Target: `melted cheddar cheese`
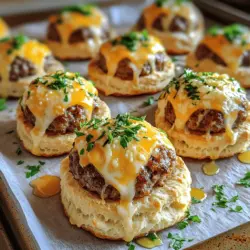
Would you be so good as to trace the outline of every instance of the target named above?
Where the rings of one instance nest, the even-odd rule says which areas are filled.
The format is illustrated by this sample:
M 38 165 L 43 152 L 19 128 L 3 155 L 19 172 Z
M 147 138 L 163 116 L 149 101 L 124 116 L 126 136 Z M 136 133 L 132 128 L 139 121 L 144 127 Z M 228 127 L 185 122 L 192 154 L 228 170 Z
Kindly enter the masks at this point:
M 64 44 L 68 44 L 68 41 L 71 34 L 75 31 L 81 28 L 89 28 L 92 32 L 94 35 L 94 40 L 96 41 L 101 39 L 102 26 L 103 27 L 109 26 L 108 25 L 108 21 L 106 17 L 99 9 L 95 8 L 93 8 L 90 15 L 86 15 L 76 12 L 63 12 L 60 14 L 51 16 L 49 19 L 49 22 L 55 24 L 58 31 L 62 40 L 63 45 Z M 87 40 L 91 40 L 93 39 L 89 39 Z M 60 22 L 57 21 L 60 20 Z
M 164 20 L 162 23 L 165 32 L 167 31 L 169 26 L 171 22 L 174 18 L 175 16 L 179 16 L 184 18 L 189 21 L 188 29 L 187 33 L 191 32 L 194 28 L 195 24 L 199 21 L 197 15 L 192 7 L 193 7 L 190 3 L 186 3 L 178 4 L 175 3 L 175 0 L 165 2 L 164 6 L 160 7 L 159 7 L 155 4 L 153 4 L 147 7 L 143 10 L 143 14 L 145 22 L 145 26 L 146 28 L 149 32 L 153 30 L 154 29 L 153 24 L 157 18 L 161 16 L 165 16 Z
M 250 30 L 249 33 L 245 33 L 240 40 L 240 41 L 232 42 L 228 41 L 228 40 L 224 35 L 220 34 L 219 34 L 215 36 L 207 35 L 200 43 L 205 45 L 225 62 L 230 69 L 235 72 L 240 66 L 242 56 L 245 51 L 249 51 L 250 49 Z M 246 43 L 245 45 L 241 45 L 241 41 L 243 39 Z
M 246 98 L 245 94 L 241 89 L 239 84 L 236 80 L 232 79 L 227 75 L 220 75 L 217 73 L 194 73 L 195 75 L 194 79 L 190 80 L 186 79 L 185 75 L 190 73 L 192 70 L 188 70 L 179 78 L 170 83 L 168 91 L 159 98 L 164 99 L 172 104 L 176 117 L 175 121 L 170 130 L 182 132 L 189 134 L 189 132 L 186 128 L 186 124 L 193 113 L 201 108 L 205 110 L 210 109 L 220 111 L 224 116 L 225 129 L 226 129 L 225 133 L 226 143 L 220 150 L 222 150 L 229 145 L 234 145 L 237 139 L 237 132 L 233 131 L 232 127 L 236 120 L 241 107 L 242 100 Z M 195 100 L 189 96 L 186 88 L 190 87 L 192 89 L 196 88 L 199 98 Z M 207 135 L 196 136 L 196 140 L 206 140 L 206 144 L 209 140 L 211 142 L 213 138 L 208 130 Z
M 97 91 L 93 84 L 81 77 L 77 76 L 73 73 L 67 72 L 66 73 L 60 72 L 56 72 L 55 74 L 47 75 L 34 81 L 29 87 L 28 91 L 24 93 L 22 100 L 20 104 L 23 108 L 28 107 L 29 109 L 36 118 L 35 125 L 30 132 L 33 142 L 33 152 L 37 151 L 41 138 L 45 135 L 46 130 L 56 117 L 63 115 L 68 108 L 76 105 L 80 105 L 85 109 L 87 121 L 91 119 L 93 108 L 94 96 L 97 95 Z M 56 84 L 56 75 L 62 76 L 66 83 L 66 88 L 55 87 L 51 88 L 52 84 Z
M 120 192 L 120 204 L 117 210 L 117 212 L 123 222 L 125 233 L 125 240 L 129 241 L 133 239 L 133 217 L 134 213 L 133 200 L 135 193 L 136 178 L 140 171 L 147 163 L 154 149 L 159 145 L 164 145 L 168 148 L 173 149 L 172 145 L 164 133 L 153 127 L 148 123 L 144 121 L 137 121 L 131 120 L 133 126 L 142 125 L 141 129 L 137 132 L 136 136 L 137 140 L 131 140 L 125 148 L 121 145 L 119 137 L 114 137 L 111 143 L 109 143 L 104 146 L 105 141 L 107 140 L 107 136 L 100 137 L 107 127 L 103 126 L 96 129 L 91 128 L 83 131 L 88 133 L 84 136 L 78 137 L 75 141 L 75 147 L 79 154 L 80 160 L 80 164 L 83 168 L 89 164 L 93 164 L 97 170 L 104 178 L 106 183 L 105 187 L 110 184 Z M 95 141 L 93 149 L 89 151 L 87 148 L 87 136 L 91 134 L 93 136 L 92 141 Z M 115 120 L 109 120 L 108 126 L 112 129 L 108 131 L 113 130 Z
M 100 49 L 100 53 L 104 56 L 106 60 L 107 70 L 108 70 L 107 75 L 111 77 L 115 76 L 118 66 L 119 62 L 124 59 L 128 59 L 131 61 L 130 65 L 133 70 L 134 77 L 133 78 L 134 82 L 137 83 L 139 82 L 139 76 L 143 67 L 146 62 L 149 62 L 153 71 L 154 71 L 155 67 L 155 62 L 156 54 L 160 52 L 164 53 L 165 50 L 158 39 L 158 38 L 149 35 L 149 40 L 144 43 L 140 42 L 137 43 L 137 47 L 135 51 L 131 51 L 125 46 L 120 44 L 114 45 L 110 41 L 103 44 Z M 119 38 L 115 40 L 118 40 L 122 38 Z
M 0 65 L 1 63 L 0 71 L 0 75 L 2 80 L 0 86 L 2 95 L 7 97 L 8 93 L 8 89 L 10 86 L 9 82 L 9 78 L 11 66 L 16 57 L 20 57 L 32 63 L 35 67 L 36 71 L 36 75 L 41 75 L 45 74 L 44 66 L 45 58 L 51 55 L 51 52 L 47 46 L 35 40 L 29 40 L 22 44 L 19 49 L 13 49 L 13 44 L 12 46 L 13 40 L 11 39 L 0 43 Z M 12 49 L 11 53 L 7 53 L 9 49 Z
M 9 34 L 8 26 L 7 25 L 4 21 L 4 20 L 0 18 L 0 39 L 8 36 Z

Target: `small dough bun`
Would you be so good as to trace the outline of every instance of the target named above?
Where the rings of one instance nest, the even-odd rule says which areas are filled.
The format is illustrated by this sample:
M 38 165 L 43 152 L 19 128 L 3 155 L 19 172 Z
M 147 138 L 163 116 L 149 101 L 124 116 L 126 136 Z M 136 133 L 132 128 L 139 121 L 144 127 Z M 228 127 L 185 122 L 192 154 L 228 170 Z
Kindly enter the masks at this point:
M 157 38 L 148 35 L 146 32 L 142 33 L 131 32 L 115 39 L 114 41 L 108 41 L 101 46 L 98 56 L 90 62 L 88 72 L 90 79 L 95 82 L 97 88 L 102 91 L 105 95 L 124 96 L 129 96 L 145 94 L 152 94 L 161 91 L 175 75 L 175 65 L 165 52 L 165 50 Z M 133 50 L 120 43 L 124 40 L 131 36 L 136 36 L 139 38 L 137 42 L 135 42 L 135 47 Z M 148 41 L 140 40 L 144 35 L 147 37 Z M 160 66 L 157 66 L 159 61 Z
M 94 57 L 97 53 L 101 44 L 106 40 L 110 38 L 112 31 L 109 24 L 108 19 L 106 16 L 101 10 L 94 6 L 88 4 L 84 5 L 81 5 L 65 7 L 60 14 L 50 16 L 49 20 L 49 24 L 47 32 L 47 43 L 50 48 L 53 52 L 56 57 L 62 60 L 83 60 L 88 59 Z
M 156 188 L 151 195 L 132 201 L 136 212 L 133 217 L 133 232 L 131 232 L 135 238 L 146 234 L 150 232 L 156 232 L 171 226 L 182 220 L 185 216 L 185 213 L 189 206 L 191 201 L 190 192 L 191 180 L 190 173 L 183 161 L 178 157 L 178 163 L 170 178 L 168 178 L 164 187 Z M 69 171 L 69 160 L 68 157 L 62 161 L 61 170 L 61 198 L 64 208 L 66 214 L 69 218 L 71 224 L 88 231 L 100 238 L 114 240 L 124 239 L 125 235 L 125 230 L 120 216 L 117 211 L 119 205 L 119 201 L 106 201 L 96 197 L 81 187 Z
M 199 159 L 203 159 L 207 158 L 214 159 L 229 157 L 246 150 L 250 144 L 250 105 L 247 100 L 245 92 L 241 90 L 238 82 L 227 75 L 220 75 L 216 73 L 204 72 L 206 73 L 197 73 L 188 70 L 178 79 L 174 79 L 167 90 L 160 97 L 155 115 L 155 122 L 157 127 L 166 131 L 176 150 L 177 155 Z M 205 126 L 210 123 L 204 119 L 208 120 L 212 117 L 205 116 L 209 110 L 220 112 L 223 116 L 223 121 L 224 131 L 212 134 L 209 129 L 204 133 L 195 133 L 190 130 L 187 124 L 202 124 Z M 166 119 L 167 106 L 170 102 L 175 116 L 175 121 L 171 123 Z M 185 88 L 193 89 L 197 87 L 197 93 L 199 97 L 193 98 L 188 97 Z M 237 121 L 242 111 L 246 114 L 245 120 Z M 218 121 L 221 116 L 213 121 L 209 126 L 219 126 Z M 199 112 L 201 110 L 205 110 L 194 118 L 193 116 L 195 112 Z M 176 86 L 180 85 L 177 92 Z M 202 79 L 201 82 L 198 78 Z M 233 126 L 237 123 L 236 127 Z
M 53 127 L 56 129 L 61 128 L 60 123 L 66 119 L 70 119 L 70 117 L 62 119 L 57 120 L 55 119 L 69 112 L 68 109 L 77 106 L 82 106 L 84 113 L 80 112 L 78 116 L 81 115 L 84 122 L 90 120 L 92 116 L 99 118 L 110 117 L 110 111 L 108 107 L 97 95 L 97 91 L 93 85 L 93 84 L 81 77 L 76 73 L 69 72 L 65 73 L 59 71 L 57 72 L 37 79 L 30 84 L 29 88 L 24 94 L 17 108 L 17 133 L 25 148 L 31 153 L 37 156 L 51 157 L 68 153 L 71 149 L 76 136 L 75 132 L 61 132 L 61 129 L 57 133 L 53 133 Z M 65 84 L 65 80 L 67 87 L 60 89 L 60 82 Z M 52 127 L 52 131 L 47 131 L 52 122 L 56 122 Z M 35 120 L 34 124 L 30 123 L 32 119 Z M 76 112 L 73 108 L 72 115 Z M 56 82 L 54 79 L 62 79 Z M 25 118 L 24 111 L 26 115 Z
M 11 38 L 6 39 L 0 43 L 0 62 L 1 66 L 0 71 L 0 97 L 21 97 L 24 92 L 32 80 L 45 74 L 54 72 L 58 70 L 63 70 L 62 64 L 54 59 L 49 48 L 45 45 L 35 40 L 31 40 L 27 37 L 22 35 L 18 35 L 18 36 Z M 16 49 L 12 44 L 19 43 L 20 47 Z
M 7 25 L 3 19 L 1 17 L 0 19 L 0 39 L 4 39 L 2 38 L 7 37 L 10 35 L 9 29 Z
M 147 29 L 149 33 L 159 38 L 166 49 L 168 54 L 173 55 L 180 55 L 187 54 L 193 50 L 197 45 L 202 38 L 204 33 L 204 18 L 199 10 L 192 2 L 186 1 L 179 3 L 175 0 L 170 0 L 162 4 L 156 2 L 144 9 L 139 20 L 134 28 L 136 30 L 140 30 Z
M 215 28 L 210 30 L 218 33 L 207 34 L 203 40 L 200 43 L 196 50 L 189 54 L 186 61 L 187 67 L 200 72 L 204 72 L 208 71 L 215 72 L 222 74 L 227 74 L 239 81 L 242 87 L 246 88 L 250 88 L 250 59 L 245 60 L 249 63 L 243 64 L 244 58 L 250 58 L 250 30 L 247 28 L 234 24 L 235 25 L 228 26 L 223 29 L 214 30 Z M 227 35 L 227 29 L 233 29 L 234 27 L 238 30 L 242 30 L 242 34 L 233 41 L 229 41 L 223 33 Z

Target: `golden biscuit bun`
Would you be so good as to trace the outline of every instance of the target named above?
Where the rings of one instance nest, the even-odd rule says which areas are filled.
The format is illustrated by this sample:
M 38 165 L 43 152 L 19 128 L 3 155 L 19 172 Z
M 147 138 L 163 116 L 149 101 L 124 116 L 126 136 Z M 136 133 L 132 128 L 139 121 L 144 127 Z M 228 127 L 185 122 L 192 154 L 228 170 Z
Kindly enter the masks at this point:
M 0 96 L 5 97 L 21 97 L 24 92 L 28 87 L 31 81 L 38 77 L 42 76 L 47 73 L 51 73 L 59 70 L 63 70 L 64 68 L 62 64 L 53 58 L 51 52 L 47 46 L 35 40 L 29 40 L 28 36 L 19 35 L 8 39 L 0 43 L 0 62 L 2 66 L 0 70 L 1 79 L 0 82 Z M 20 42 L 20 47 L 16 49 L 11 44 L 16 42 Z
M 176 1 L 168 1 L 161 6 L 156 3 L 149 6 L 144 9 L 140 18 L 134 29 L 139 30 L 147 29 L 149 33 L 159 38 L 166 49 L 167 53 L 171 55 L 178 55 L 187 54 L 193 50 L 202 38 L 204 33 L 204 19 L 200 11 L 194 4 L 190 2 L 176 3 Z M 181 29 L 183 25 L 187 26 L 185 31 L 178 29 Z M 180 27 L 175 28 L 181 23 Z
M 185 213 L 191 203 L 190 190 L 191 180 L 190 173 L 181 158 L 178 157 L 177 164 L 170 177 L 166 181 L 164 187 L 155 188 L 150 195 L 133 201 L 136 212 L 133 218 L 133 238 L 139 237 L 151 232 L 156 232 L 171 226 L 182 220 L 185 216 Z M 64 208 L 66 214 L 69 218 L 71 224 L 89 231 L 97 237 L 105 239 L 116 240 L 124 239 L 125 235 L 124 228 L 120 216 L 117 212 L 117 208 L 121 202 L 117 201 L 108 201 L 102 200 L 81 187 L 77 181 L 73 177 L 69 170 L 69 161 L 68 157 L 62 161 L 60 174 L 61 178 L 61 198 Z
M 217 28 L 217 29 L 212 27 L 208 32 L 208 33 L 200 43 L 196 50 L 191 53 L 187 56 L 186 63 L 188 67 L 196 71 L 201 72 L 207 72 L 207 71 L 220 73 L 221 74 L 227 74 L 239 81 L 242 87 L 246 88 L 250 88 L 250 67 L 246 65 L 241 65 L 243 60 L 243 55 L 247 56 L 248 51 L 250 51 L 250 30 L 247 28 L 237 24 L 230 25 L 232 26 L 227 26 L 223 29 Z M 238 31 L 240 35 L 236 37 L 232 41 L 227 39 L 227 34 L 230 30 L 234 30 Z M 210 55 L 214 54 L 214 56 Z
M 113 41 L 108 41 L 101 46 L 98 56 L 90 62 L 88 72 L 89 78 L 96 83 L 96 87 L 106 95 L 124 96 L 128 96 L 154 93 L 158 92 L 164 88 L 174 76 L 175 72 L 175 66 L 171 59 L 166 55 L 165 50 L 157 38 L 150 36 L 145 32 L 131 32 L 117 38 Z M 126 41 L 126 40 L 130 38 L 135 48 L 130 48 Z M 137 40 L 133 38 L 137 36 Z
M 66 7 L 62 10 L 61 14 L 50 16 L 49 20 L 49 24 L 47 34 L 47 43 L 54 55 L 62 60 L 82 60 L 89 59 L 95 56 L 98 51 L 100 46 L 103 42 L 111 37 L 112 30 L 109 26 L 108 18 L 106 16 L 103 12 L 94 6 L 88 5 L 80 5 L 76 6 L 72 6 Z
M 238 92 L 240 85 L 236 81 L 235 85 L 231 85 L 230 78 L 226 75 L 211 74 L 213 84 L 217 81 L 224 81 L 229 84 L 221 88 L 217 91 L 216 89 L 211 89 L 211 93 L 207 92 L 207 88 L 209 83 L 205 81 L 208 85 L 205 87 L 200 87 L 203 89 L 204 97 L 197 101 L 193 100 L 189 102 L 181 86 L 178 91 L 175 98 L 170 97 L 174 94 L 173 89 L 166 90 L 168 92 L 163 93 L 158 102 L 158 108 L 155 114 L 155 119 L 156 127 L 160 128 L 167 132 L 168 135 L 176 150 L 177 155 L 199 159 L 203 159 L 207 158 L 214 159 L 229 157 L 246 150 L 250 144 L 250 106 L 246 98 L 245 94 Z M 238 124 L 236 128 L 227 128 L 224 132 L 212 134 L 208 133 L 204 134 L 191 133 L 187 127 L 187 122 L 189 122 L 192 114 L 201 109 L 222 110 L 227 110 L 227 112 L 223 113 L 226 125 L 228 120 L 232 127 L 237 116 L 234 116 L 235 110 L 242 111 L 239 100 L 245 99 L 246 111 L 246 119 Z M 176 115 L 174 124 L 171 124 L 166 118 L 167 103 L 170 102 Z M 185 121 L 186 126 L 178 128 L 179 124 L 181 120 Z M 180 105 L 174 100 L 182 100 Z M 199 77 L 203 77 L 201 73 L 197 73 Z M 231 87 L 236 90 L 231 91 Z M 198 88 L 198 94 L 201 89 Z M 214 99 L 216 95 L 216 102 Z M 225 99 L 229 101 L 224 102 Z M 225 108 L 226 105 L 229 109 Z M 214 95 L 212 91 L 215 91 Z M 233 100 L 235 97 L 237 100 Z

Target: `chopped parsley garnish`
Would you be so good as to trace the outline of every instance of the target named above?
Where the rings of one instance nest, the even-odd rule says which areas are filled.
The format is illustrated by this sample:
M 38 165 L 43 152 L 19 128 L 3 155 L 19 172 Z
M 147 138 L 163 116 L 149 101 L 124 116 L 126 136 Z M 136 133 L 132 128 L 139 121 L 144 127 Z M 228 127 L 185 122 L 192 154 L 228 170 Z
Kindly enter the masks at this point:
M 196 204 L 201 203 L 201 200 L 198 199 L 194 197 L 192 197 L 192 204 Z
M 152 241 L 157 240 L 155 239 L 159 239 L 159 238 L 156 233 L 149 233 L 149 235 L 148 233 L 146 237 Z
M 144 105 L 147 106 L 149 106 L 155 103 L 153 102 L 155 101 L 153 96 L 149 97 L 148 97 L 146 101 L 144 101 Z
M 242 37 L 247 30 L 247 27 L 244 26 L 240 24 L 232 24 L 232 25 L 224 27 L 225 28 L 218 26 L 214 26 L 209 29 L 208 32 L 210 35 L 215 36 L 219 34 L 220 34 L 224 35 L 227 40 L 232 43 L 236 40 L 239 39 L 241 39 L 241 44 L 242 46 L 246 45 L 247 41 L 243 38 Z
M 38 161 L 41 166 L 45 165 L 45 162 L 43 161 Z
M 20 147 L 18 147 L 16 151 L 16 154 L 19 155 L 23 152 L 22 151 Z
M 41 165 L 28 165 L 25 167 L 29 170 L 26 172 L 26 178 L 29 178 L 35 175 L 40 171 Z
M 17 160 L 17 165 L 21 165 L 25 162 L 23 160 L 19 160 L 18 162 Z
M 185 228 L 189 225 L 190 222 L 199 223 L 201 222 L 201 220 L 199 216 L 195 215 L 191 215 L 189 210 L 187 210 L 186 213 L 187 218 L 186 219 L 182 221 L 177 224 L 177 228 L 181 230 Z
M 11 49 L 10 47 L 7 51 L 7 54 L 11 54 L 14 50 L 17 50 L 21 48 L 29 39 L 27 36 L 22 35 L 18 35 L 14 37 L 11 40 Z
M 143 45 L 141 46 L 147 46 L 147 42 L 149 41 L 149 36 L 147 31 L 145 30 L 141 32 L 132 32 L 125 34 L 122 36 L 118 38 L 113 40 L 112 43 L 113 46 L 120 45 L 121 45 L 125 46 L 128 50 L 132 51 L 136 51 L 137 47 L 139 43 Z
M 61 12 L 61 13 L 68 12 L 77 12 L 82 14 L 86 16 L 88 16 L 92 14 L 93 9 L 95 6 L 91 4 L 87 4 L 83 5 L 77 5 L 64 7 Z
M 127 245 L 128 246 L 128 250 L 134 250 L 135 249 L 135 245 L 131 242 L 128 242 Z
M 133 140 L 138 141 L 137 135 L 138 131 L 144 126 L 141 124 L 136 124 L 131 121 L 144 121 L 145 117 L 135 117 L 131 115 L 126 113 L 127 114 L 120 114 L 111 122 L 107 119 L 103 119 L 103 120 L 95 118 L 89 121 L 82 124 L 82 127 L 89 129 L 91 128 L 95 130 L 102 128 L 103 130 L 100 136 L 96 140 L 92 134 L 88 134 L 86 137 L 87 146 L 86 150 L 89 152 L 94 148 L 96 141 L 100 140 L 103 138 L 105 139 L 103 145 L 104 148 L 107 144 L 111 144 L 116 137 L 119 141 L 120 145 L 125 148 L 129 145 L 127 144 Z
M 228 211 L 233 212 L 238 212 L 238 213 L 242 212 L 243 208 L 242 207 L 238 205 L 239 206 L 237 206 L 234 208 L 230 208 L 230 210 Z
M 171 239 L 171 241 L 169 245 L 169 247 L 173 248 L 175 250 L 180 250 L 183 246 L 184 242 L 188 241 L 189 242 L 193 241 L 193 239 L 186 239 L 177 234 L 168 233 L 168 234 L 167 238 L 170 239 Z
M 11 38 L 9 37 L 5 37 L 1 39 L 0 38 L 0 43 L 3 43 L 11 40 Z
M 226 208 L 228 207 L 230 203 L 235 203 L 239 198 L 238 194 L 230 198 L 227 197 L 224 192 L 224 185 L 215 185 L 212 187 L 215 194 L 216 202 L 215 202 L 211 205 L 222 208 Z
M 82 132 L 77 130 L 76 128 L 75 131 L 74 131 L 77 137 L 84 136 L 86 134 Z
M 13 130 L 9 130 L 11 131 L 6 132 L 6 134 L 11 134 L 15 131 Z
M 2 111 L 6 109 L 7 107 L 6 103 L 6 99 L 4 98 L 0 98 L 0 111 Z
M 241 185 L 242 185 L 246 188 L 249 188 L 250 186 L 250 172 L 247 172 L 244 177 L 239 180 L 236 184 Z
M 80 151 L 80 155 L 83 155 L 85 151 L 83 147 Z
M 169 2 L 167 1 L 169 0 L 155 0 L 155 5 L 159 7 L 163 7 L 165 3 Z

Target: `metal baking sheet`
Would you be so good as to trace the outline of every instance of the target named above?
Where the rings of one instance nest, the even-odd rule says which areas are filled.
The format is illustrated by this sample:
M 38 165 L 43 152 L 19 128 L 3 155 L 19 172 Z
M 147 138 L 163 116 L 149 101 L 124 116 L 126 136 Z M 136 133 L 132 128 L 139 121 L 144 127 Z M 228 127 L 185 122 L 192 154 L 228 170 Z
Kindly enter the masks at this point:
M 46 162 L 39 173 L 34 178 L 47 174 L 59 175 L 60 162 L 63 157 L 48 159 L 35 157 L 28 153 L 22 148 L 22 154 L 18 156 L 15 152 L 20 143 L 15 132 L 7 134 L 8 131 L 15 130 L 15 109 L 18 101 L 12 100 L 7 103 L 8 109 L 0 113 L 0 183 L 1 195 L 5 200 L 8 213 L 14 218 L 15 226 L 19 231 L 24 249 L 128 249 L 125 243 L 121 241 L 115 242 L 97 239 L 89 233 L 70 225 L 63 211 L 59 195 L 46 199 L 42 199 L 32 195 L 32 190 L 28 183 L 32 180 L 25 178 L 25 165 L 30 164 L 37 164 L 39 159 Z M 203 187 L 208 196 L 206 200 L 200 204 L 193 205 L 191 209 L 192 214 L 198 214 L 202 221 L 200 224 L 196 223 L 192 224 L 182 231 L 178 230 L 175 226 L 160 233 L 164 244 L 156 249 L 168 249 L 169 241 L 167 237 L 168 232 L 177 233 L 186 238 L 192 238 L 193 242 L 185 242 L 184 247 L 191 246 L 215 236 L 245 223 L 249 222 L 250 210 L 250 190 L 243 187 L 236 186 L 235 183 L 248 171 L 250 171 L 250 166 L 239 162 L 235 156 L 231 158 L 217 161 L 217 163 L 220 167 L 220 171 L 217 175 L 210 177 L 203 174 L 201 167 L 204 161 L 197 161 L 189 159 L 184 159 L 191 172 L 193 181 L 192 187 Z M 137 115 L 147 115 L 147 120 L 154 125 L 154 113 L 156 108 L 156 104 L 149 107 L 144 107 L 143 103 L 149 96 L 144 96 L 125 98 L 109 97 L 105 97 L 101 95 L 101 99 L 107 102 L 112 112 L 112 116 L 116 116 L 119 113 L 137 111 Z M 135 4 L 114 6 L 104 9 L 111 19 L 118 32 L 123 32 L 133 25 L 138 17 L 144 4 Z M 227 188 L 227 193 L 231 196 L 238 194 L 240 198 L 236 205 L 240 205 L 244 208 L 242 213 L 232 213 L 225 209 L 218 208 L 215 212 L 211 210 L 214 197 L 211 187 L 215 184 L 224 184 Z M 15 33 L 23 33 L 43 40 L 47 23 L 43 22 L 27 24 L 19 27 L 14 30 Z M 77 71 L 86 76 L 86 71 L 88 62 L 75 62 L 65 64 L 66 68 L 73 71 Z M 25 164 L 18 166 L 16 164 L 18 160 L 24 160 Z M 142 249 L 138 245 L 135 249 Z M 250 91 L 248 91 L 248 97 L 250 97 Z M 155 94 L 156 99 L 159 94 Z

